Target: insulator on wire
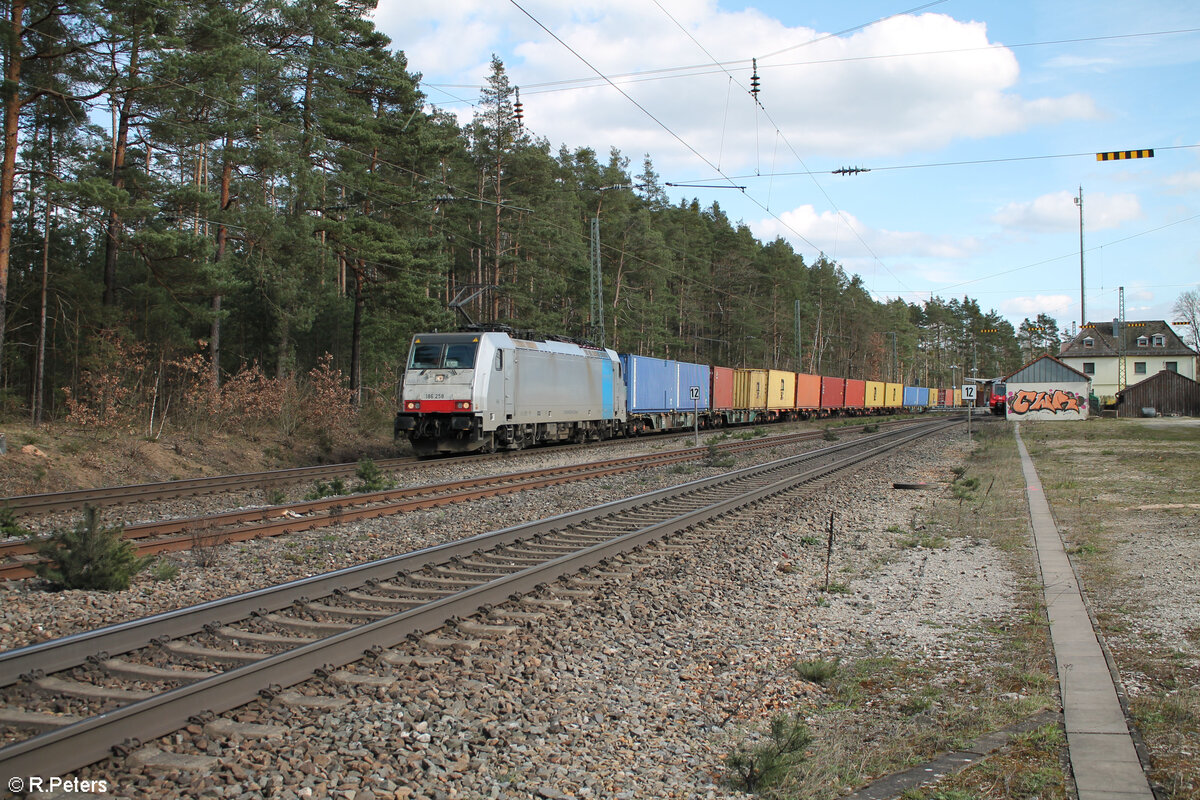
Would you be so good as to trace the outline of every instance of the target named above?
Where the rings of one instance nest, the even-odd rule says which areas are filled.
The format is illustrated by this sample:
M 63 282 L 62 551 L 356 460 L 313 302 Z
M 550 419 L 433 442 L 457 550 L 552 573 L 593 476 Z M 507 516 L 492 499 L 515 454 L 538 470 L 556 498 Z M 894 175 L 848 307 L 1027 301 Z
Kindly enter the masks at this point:
M 523 105 L 520 100 L 519 87 L 515 91 L 514 114 L 518 127 L 523 127 Z
M 760 79 L 757 70 L 757 59 L 753 57 L 752 62 L 753 69 L 751 81 L 751 87 L 750 92 L 757 103 L 758 100 L 758 95 L 760 91 Z

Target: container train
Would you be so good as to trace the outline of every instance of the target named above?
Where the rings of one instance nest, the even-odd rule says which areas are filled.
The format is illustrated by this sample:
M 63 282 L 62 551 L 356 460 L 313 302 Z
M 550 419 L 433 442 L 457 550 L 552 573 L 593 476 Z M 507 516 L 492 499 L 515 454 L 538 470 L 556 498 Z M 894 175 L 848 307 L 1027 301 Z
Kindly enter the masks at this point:
M 407 436 L 418 456 L 514 450 L 541 444 L 597 440 L 663 431 L 719 427 L 830 416 L 887 413 L 962 405 L 959 391 L 766 369 L 720 367 L 616 352 L 586 343 L 520 334 L 505 329 L 415 335 L 400 391 L 400 406 L 395 419 L 395 437 Z

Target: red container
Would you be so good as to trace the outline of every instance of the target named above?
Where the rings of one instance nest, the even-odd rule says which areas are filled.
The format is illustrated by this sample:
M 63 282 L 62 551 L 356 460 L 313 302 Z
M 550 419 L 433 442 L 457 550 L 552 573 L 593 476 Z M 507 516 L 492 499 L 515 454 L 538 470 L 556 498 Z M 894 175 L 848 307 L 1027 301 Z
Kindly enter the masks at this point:
M 845 392 L 845 407 L 859 409 L 864 407 L 865 401 L 866 384 L 865 380 L 850 379 L 846 379 Z
M 712 410 L 727 410 L 733 408 L 734 372 L 733 368 L 717 367 L 712 367 L 711 372 L 712 387 L 711 385 Z
M 796 409 L 816 409 L 821 407 L 821 377 L 816 375 L 797 373 L 796 378 Z
M 828 409 L 842 408 L 845 404 L 845 398 L 846 380 L 841 378 L 821 377 L 821 409 Z

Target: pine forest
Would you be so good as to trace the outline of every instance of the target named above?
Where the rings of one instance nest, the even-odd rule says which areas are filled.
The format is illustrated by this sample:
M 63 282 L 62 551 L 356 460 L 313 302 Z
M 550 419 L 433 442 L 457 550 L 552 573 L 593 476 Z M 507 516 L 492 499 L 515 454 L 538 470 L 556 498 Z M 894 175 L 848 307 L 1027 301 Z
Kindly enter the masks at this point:
M 1032 321 L 1020 331 L 970 298 L 877 302 L 858 278 L 823 256 L 805 258 L 782 239 L 764 243 L 715 204 L 670 201 L 650 155 L 554 144 L 523 127 L 509 75 L 495 57 L 469 124 L 429 104 L 421 90 L 420 69 L 369 20 L 370 3 L 347 0 L 121 0 L 7 0 L 4 27 L 4 147 L 0 178 L 0 411 L 4 418 L 160 429 L 179 420 L 261 415 L 303 425 L 304 410 L 293 399 L 300 386 L 322 414 L 391 413 L 412 334 L 456 328 L 455 300 L 473 321 L 596 341 L 601 331 L 591 312 L 592 225 L 598 219 L 605 345 L 623 352 L 725 365 L 767 367 L 932 386 L 957 384 L 963 375 L 999 376 L 1058 339 L 1051 320 Z

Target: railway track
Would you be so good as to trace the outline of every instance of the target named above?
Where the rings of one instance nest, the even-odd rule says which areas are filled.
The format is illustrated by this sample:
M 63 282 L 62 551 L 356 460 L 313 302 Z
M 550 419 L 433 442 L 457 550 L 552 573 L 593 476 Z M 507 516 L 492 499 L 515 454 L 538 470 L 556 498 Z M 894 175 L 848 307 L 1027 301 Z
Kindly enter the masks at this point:
M 562 467 L 546 468 L 428 485 L 341 496 L 268 507 L 232 511 L 198 517 L 178 518 L 125 526 L 122 536 L 133 543 L 139 557 L 292 533 L 400 513 L 637 470 L 698 460 L 709 455 L 708 447 L 696 447 Z M 0 542 L 0 580 L 15 580 L 34 576 L 33 566 L 37 561 L 35 544 L 23 539 Z M 715 446 L 723 453 L 734 454 L 821 438 L 823 431 L 812 431 L 737 442 L 725 442 Z M 339 465 L 351 470 L 354 465 Z
M 327 464 L 268 471 L 74 490 L 0 498 L 0 505 L 19 517 L 30 517 L 66 511 L 78 511 L 85 506 L 106 507 L 232 491 L 274 488 L 313 481 L 325 481 L 354 476 L 359 465 L 355 463 Z M 398 457 L 375 461 L 376 467 L 385 472 L 419 466 L 445 464 L 447 459 L 419 459 L 411 457 Z M 514 453 L 480 454 L 463 457 L 473 464 L 512 458 Z M 596 444 L 568 445 L 574 447 L 608 446 L 632 440 L 621 439 Z M 880 425 L 912 424 L 908 418 L 873 422 Z M 660 434 L 660 440 L 690 437 L 692 433 Z
M 8 776 L 62 775 L 114 753 L 129 754 L 144 742 L 267 695 L 303 711 L 324 707 L 338 699 L 287 691 L 318 674 L 334 684 L 355 679 L 344 667 L 367 657 L 403 666 L 406 662 L 386 648 L 490 608 L 489 623 L 458 623 L 465 633 L 521 617 L 505 606 L 513 597 L 530 596 L 558 579 L 600 566 L 608 559 L 860 463 L 954 423 L 941 420 L 879 434 L 671 488 L 370 563 L 0 654 L 0 724 L 5 745 L 0 751 L 0 770 Z M 585 585 L 600 586 L 604 574 L 594 572 Z

